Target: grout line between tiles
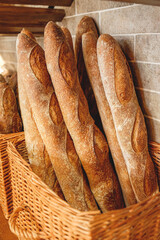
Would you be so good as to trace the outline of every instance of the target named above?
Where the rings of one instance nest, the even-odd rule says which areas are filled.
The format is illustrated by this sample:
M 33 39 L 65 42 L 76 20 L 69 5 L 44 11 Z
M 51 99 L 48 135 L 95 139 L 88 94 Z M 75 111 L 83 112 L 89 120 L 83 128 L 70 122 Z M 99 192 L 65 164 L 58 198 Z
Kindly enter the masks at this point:
M 113 36 L 130 36 L 143 35 L 160 35 L 160 33 L 154 33 L 150 32 L 152 33 L 146 32 L 148 33 L 145 32 L 143 33 L 124 33 L 110 34 Z
M 134 6 L 134 4 L 126 6 L 125 6 L 114 8 L 107 9 L 94 11 L 85 13 L 81 13 L 70 16 L 63 17 L 65 18 L 65 19 L 74 17 L 79 16 L 85 15 L 98 13 L 107 12 L 111 11 L 118 10 L 126 8 L 129 8 Z
M 158 119 L 154 117 L 149 116 L 144 114 L 144 117 L 149 119 L 154 120 L 160 122 L 160 119 Z
M 138 87 L 135 87 L 137 90 L 149 92 L 159 94 L 160 96 L 160 92 L 158 91 L 153 90 L 149 89 L 142 88 Z
M 129 62 L 134 63 L 138 63 L 147 64 L 160 65 L 160 62 L 153 62 L 145 61 L 133 60 L 129 60 Z

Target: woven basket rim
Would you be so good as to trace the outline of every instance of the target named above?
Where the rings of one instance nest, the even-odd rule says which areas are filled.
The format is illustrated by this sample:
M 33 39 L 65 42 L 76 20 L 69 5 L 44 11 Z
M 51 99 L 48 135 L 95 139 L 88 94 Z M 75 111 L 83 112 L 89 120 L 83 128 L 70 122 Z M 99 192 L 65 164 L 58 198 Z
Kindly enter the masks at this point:
M 150 239 L 159 239 L 160 235 L 159 231 L 160 209 L 160 192 L 147 198 L 143 201 L 122 209 L 112 210 L 105 213 L 101 213 L 97 211 L 91 212 L 82 212 L 73 208 L 58 196 L 31 170 L 29 165 L 25 143 L 24 133 L 23 132 L 14 137 L 14 135 L 6 141 L 8 156 L 8 160 L 11 170 L 11 177 L 13 200 L 13 214 L 10 215 L 10 219 L 15 216 L 17 209 L 21 206 L 25 206 L 29 208 L 40 228 L 37 240 L 42 238 L 39 236 L 47 236 L 41 239 L 66 239 L 64 240 L 74 239 L 88 240 L 99 239 L 106 239 L 110 240 L 117 239 L 129 239 L 133 240 L 138 239 L 146 239 L 146 235 Z M 10 226 L 12 231 L 18 235 L 21 239 L 35 239 L 32 237 L 37 235 L 37 230 L 30 225 L 30 216 L 24 212 L 19 213 L 17 219 Z M 155 166 L 160 166 L 160 143 L 150 142 L 149 145 L 149 149 L 152 157 L 154 157 Z M 158 168 L 158 178 L 159 180 L 160 172 Z M 31 236 L 28 238 L 22 236 Z M 158 154 L 156 157 L 155 153 Z
M 65 201 L 59 198 L 60 197 L 56 195 L 53 190 L 52 190 L 35 174 L 31 169 L 30 166 L 23 158 L 18 152 L 14 144 L 16 141 L 17 143 L 21 140 L 15 141 L 11 141 L 13 140 L 7 142 L 7 152 L 12 151 L 12 153 L 14 152 L 18 157 L 20 161 L 19 163 L 28 168 L 31 170 L 32 174 L 34 181 L 31 183 L 33 184 L 40 187 L 43 187 L 44 190 L 48 195 L 49 196 L 55 199 L 56 198 L 63 207 L 67 208 L 73 212 L 73 215 L 80 216 L 87 216 L 92 218 L 97 216 L 99 217 L 100 215 L 106 217 L 104 216 L 113 214 L 122 213 L 120 212 L 125 211 L 129 212 L 136 207 L 141 206 L 148 203 L 149 202 L 154 200 L 155 199 L 160 197 L 160 192 L 159 192 L 153 196 L 151 196 L 140 202 L 129 206 L 122 209 L 118 209 L 109 211 L 105 213 L 101 213 L 99 210 L 93 211 L 80 211 L 72 207 Z M 154 145 L 160 147 L 160 144 L 152 141 L 148 143 L 150 144 L 148 145 Z M 16 157 L 15 160 L 16 161 L 17 161 Z

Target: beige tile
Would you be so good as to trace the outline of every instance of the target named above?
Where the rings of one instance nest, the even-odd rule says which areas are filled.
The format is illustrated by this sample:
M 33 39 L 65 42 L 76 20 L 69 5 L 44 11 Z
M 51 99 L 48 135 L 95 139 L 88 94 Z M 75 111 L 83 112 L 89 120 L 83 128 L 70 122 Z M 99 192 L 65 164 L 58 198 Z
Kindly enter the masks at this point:
M 154 141 L 158 143 L 160 143 L 160 122 L 149 118 L 147 117 L 145 117 L 145 120 L 148 133 L 148 140 L 150 141 Z
M 1 50 L 4 51 L 10 51 L 15 52 L 16 50 L 16 39 L 10 40 L 6 40 L 2 37 L 0 37 L 0 52 Z
M 134 83 L 136 87 L 148 89 L 158 91 L 160 92 L 160 64 L 150 64 L 134 62 L 129 62 L 131 69 L 133 77 Z
M 0 59 L 1 57 L 4 61 L 9 62 L 17 62 L 16 53 L 12 52 L 0 52 Z
M 94 14 L 90 13 L 92 14 L 88 14 L 72 17 L 62 19 L 64 20 L 60 23 L 58 23 L 58 25 L 66 27 L 70 30 L 71 34 L 71 35 L 75 35 L 76 33 L 76 28 L 78 24 L 83 17 L 84 16 L 86 15 L 92 17 L 95 21 L 98 27 L 99 27 L 99 14 L 97 13 L 92 13 Z
M 139 101 L 139 103 L 144 114 L 160 120 L 160 91 L 159 93 L 147 91 L 145 90 L 136 89 L 137 96 Z
M 37 37 L 36 39 L 39 45 L 43 48 L 44 48 L 44 38 L 42 37 Z
M 16 41 L 17 35 L 15 36 L 8 36 L 0 35 L 0 39 L 4 41 Z
M 66 16 L 70 16 L 75 15 L 75 1 L 73 1 L 72 5 L 70 7 L 66 7 L 64 8 L 66 15 Z
M 135 5 L 132 5 L 128 7 L 117 9 L 114 10 L 101 12 L 101 33 L 118 34 L 141 33 L 155 33 L 160 32 L 160 24 L 158 24 L 160 21 L 160 7 L 155 6 L 141 5 L 137 5 L 139 4 Z
M 89 12 L 102 10 L 107 9 L 120 7 L 129 5 L 129 3 L 123 3 L 119 1 L 120 2 L 114 1 L 109 1 L 97 0 L 99 1 L 91 0 L 88 1 L 84 0 L 80 0 L 82 1 L 76 0 L 77 7 L 77 11 L 78 15 L 80 13 L 84 13 Z
M 133 34 L 132 36 L 127 35 L 129 36 L 113 36 L 119 43 L 127 59 L 132 60 L 134 59 L 134 38 Z
M 137 35 L 135 39 L 135 56 L 136 60 L 143 61 L 156 62 L 160 62 L 160 34 L 148 34 L 146 35 Z

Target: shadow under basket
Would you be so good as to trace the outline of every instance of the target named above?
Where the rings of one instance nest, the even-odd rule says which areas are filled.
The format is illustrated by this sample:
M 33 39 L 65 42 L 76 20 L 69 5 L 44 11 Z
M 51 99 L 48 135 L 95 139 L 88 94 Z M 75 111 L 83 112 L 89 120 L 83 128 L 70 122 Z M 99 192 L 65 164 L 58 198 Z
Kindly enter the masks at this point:
M 146 240 L 150 239 L 155 240 L 160 240 L 160 193 L 148 198 L 144 201 L 120 210 L 115 210 L 102 214 L 98 211 L 90 212 L 83 212 L 76 210 L 69 206 L 69 204 L 62 200 L 42 182 L 40 178 L 33 173 L 28 162 L 25 144 L 24 135 L 20 135 L 22 136 L 9 140 L 7 149 L 10 169 L 10 175 L 12 194 L 12 207 L 13 211 L 9 219 L 10 230 L 17 235 L 21 239 L 36 240 L 40 239 L 79 240 L 91 240 L 89 239 L 101 240 L 105 239 L 109 240 L 118 239 Z M 160 144 L 150 142 L 149 147 L 151 156 L 154 161 L 158 178 L 160 181 Z

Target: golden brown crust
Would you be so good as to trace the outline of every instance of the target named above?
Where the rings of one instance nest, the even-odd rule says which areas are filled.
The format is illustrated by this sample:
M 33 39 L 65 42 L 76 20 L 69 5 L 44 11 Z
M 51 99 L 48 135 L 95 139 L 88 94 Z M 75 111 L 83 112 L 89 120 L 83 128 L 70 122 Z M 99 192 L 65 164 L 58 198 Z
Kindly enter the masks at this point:
M 33 40 L 36 41 L 35 37 L 34 36 L 28 29 L 24 28 L 23 28 L 21 32 L 21 34 L 25 34 L 26 35 Z
M 144 190 L 147 196 L 151 196 L 155 192 L 157 191 L 157 186 L 156 175 L 155 171 L 154 166 L 152 163 L 151 156 L 150 158 L 149 152 L 147 155 L 146 166 L 144 178 Z
M 89 113 L 86 99 L 78 81 L 78 76 L 75 80 L 75 74 L 72 70 L 77 68 L 74 65 L 72 68 L 71 75 L 69 80 L 73 80 L 74 83 L 69 85 L 67 84 L 68 80 L 68 75 L 65 75 L 65 79 L 61 72 L 60 68 L 59 55 L 62 54 L 64 41 L 63 34 L 62 30 L 54 23 L 51 22 L 46 25 L 44 37 L 46 61 L 48 68 L 55 90 L 56 95 L 67 127 L 72 138 L 77 152 L 82 164 L 88 178 L 91 189 L 97 202 L 99 206 L 103 212 L 107 211 L 111 209 L 120 208 L 124 206 L 120 188 L 117 178 L 110 163 L 107 144 L 105 139 L 101 132 L 97 128 L 94 124 L 94 122 Z M 74 55 L 73 58 L 69 60 L 75 65 Z M 99 157 L 99 152 L 102 154 Z M 114 195 L 114 201 L 112 198 Z M 64 43 L 67 44 L 67 41 Z M 71 49 L 68 50 L 71 52 Z M 74 84 L 74 88 L 72 87 Z
M 104 164 L 103 160 L 104 162 L 106 157 L 109 153 L 109 150 L 108 145 L 104 137 L 101 133 L 97 126 L 95 124 L 94 127 L 93 131 L 94 141 L 94 146 L 95 154 L 97 155 L 97 159 L 98 157 L 101 165 L 101 161 L 103 165 Z
M 79 23 L 77 27 L 76 33 L 75 46 L 75 54 L 77 65 L 79 80 L 85 96 L 87 100 L 90 112 L 91 115 L 94 120 L 96 125 L 103 131 L 103 129 L 96 102 L 94 94 L 89 80 L 85 65 L 84 60 L 82 49 L 82 38 L 83 34 L 88 33 L 86 32 L 91 32 L 96 36 L 94 37 L 98 37 L 98 31 L 96 25 L 92 17 L 84 16 Z
M 78 167 L 80 172 L 82 171 L 81 169 L 81 165 L 79 163 L 79 159 L 74 146 L 73 141 L 71 138 L 70 134 L 69 133 L 68 131 L 67 133 L 66 146 L 66 150 L 68 157 L 69 160 L 71 164 L 75 166 L 76 169 Z
M 12 128 L 14 133 L 19 132 L 23 131 L 22 130 L 22 121 L 20 117 L 18 112 L 17 112 L 13 115 L 12 124 Z
M 132 79 L 130 76 L 129 71 L 128 73 L 128 68 L 124 60 L 124 58 L 120 50 L 115 47 L 114 58 L 115 83 L 116 93 L 119 100 L 121 104 L 124 104 L 130 101 L 132 97 L 133 93 L 133 88 Z
M 16 104 L 16 100 L 15 95 L 13 91 L 10 87 L 6 87 L 3 93 L 3 107 L 6 114 L 10 114 L 12 112 L 16 111 L 17 108 Z
M 79 95 L 78 106 L 78 118 L 81 123 L 81 124 L 85 125 L 89 123 L 90 123 L 91 120 L 92 122 L 91 117 L 89 113 L 89 110 L 87 101 L 82 90 L 81 90 Z
M 37 127 L 35 120 L 33 116 L 31 107 L 28 98 L 23 82 L 27 75 L 27 73 L 22 71 L 24 70 L 21 64 L 25 65 L 26 64 L 26 60 L 24 60 L 24 62 L 20 60 L 21 55 L 21 52 L 19 48 L 19 43 L 22 47 L 22 45 L 20 41 L 17 45 L 18 68 L 18 83 L 19 93 L 20 105 L 21 113 L 24 125 L 24 128 L 25 140 L 28 153 L 28 156 L 32 170 L 36 174 L 53 190 L 57 193 L 63 195 L 60 186 L 58 186 L 55 173 L 52 166 L 48 153 L 42 139 L 38 130 Z M 28 39 L 33 35 L 31 34 L 27 31 L 28 32 L 25 32 L 29 38 Z M 23 34 L 26 39 L 26 36 L 23 30 Z M 33 40 L 35 40 L 34 37 Z M 29 92 L 29 87 L 28 90 Z
M 156 176 L 154 170 L 153 163 L 149 157 L 147 142 L 147 134 L 144 119 L 142 113 L 140 109 L 134 88 L 132 87 L 133 83 L 131 73 L 127 61 L 118 44 L 111 35 L 103 34 L 98 40 L 97 47 L 98 63 L 106 97 L 110 107 L 113 118 L 114 125 L 116 130 L 116 134 L 125 162 L 134 194 L 136 198 L 137 202 L 144 200 L 149 194 L 152 195 L 156 194 L 158 191 L 158 186 Z M 152 181 L 148 180 L 152 177 Z M 118 69 L 115 71 L 115 67 Z
M 42 48 L 38 45 L 36 45 L 32 50 L 31 54 L 30 55 L 30 59 L 29 59 L 32 70 L 38 80 L 46 87 L 51 84 L 50 77 L 47 70 L 46 65 L 44 54 L 44 52 Z
M 74 53 L 73 44 L 72 37 L 70 32 L 67 28 L 63 27 L 61 27 L 62 30 L 65 36 L 66 40 L 68 43 L 73 53 Z
M 67 82 L 68 85 L 72 88 L 74 85 L 75 81 L 72 80 L 75 79 L 76 81 L 77 74 L 76 76 L 76 71 L 74 62 L 73 57 L 73 53 L 70 49 L 68 44 L 64 42 L 61 47 L 59 57 L 59 64 L 60 70 L 62 74 L 62 75 Z M 72 71 L 74 72 L 74 76 L 72 76 Z
M 42 72 L 44 69 L 40 67 L 41 66 L 40 61 L 46 69 L 45 68 L 44 74 L 47 70 L 45 63 L 44 55 L 41 55 L 42 51 L 37 50 L 36 54 L 32 54 L 33 49 L 39 49 L 39 45 L 21 33 L 18 38 L 18 47 L 19 63 L 25 62 L 25 64 L 21 70 L 21 74 L 24 75 L 23 80 L 26 93 L 32 110 L 36 125 L 48 153 L 56 174 L 59 183 L 61 187 L 65 197 L 66 201 L 73 207 L 82 211 L 92 210 L 96 210 L 98 208 L 94 200 L 92 206 L 94 208 L 90 209 L 90 205 L 86 202 L 84 193 L 83 174 L 78 156 L 73 148 L 74 145 L 71 146 L 67 136 L 67 129 L 64 123 L 60 110 L 54 91 L 51 81 L 48 84 L 48 80 Z M 30 61 L 31 57 L 33 62 L 38 60 L 38 66 L 39 64 L 38 70 L 36 69 L 37 63 L 33 71 L 33 65 Z M 65 38 L 64 33 L 61 39 Z M 39 79 L 37 77 L 36 72 L 37 70 Z M 92 195 L 89 189 L 88 190 L 90 195 Z
M 138 153 L 144 151 L 144 150 L 147 146 L 147 132 L 144 119 L 143 115 L 140 108 L 138 108 L 138 109 L 135 120 L 132 133 L 132 139 L 131 139 L 133 150 L 134 148 L 134 151 Z
M 55 125 L 58 125 L 62 124 L 63 120 L 63 117 L 60 109 L 58 103 L 57 98 L 54 92 L 53 93 L 50 100 L 49 109 L 49 113 L 52 120 Z
M 112 156 L 121 186 L 123 193 L 124 199 L 127 206 L 133 204 L 137 202 L 131 184 L 129 176 L 122 152 L 117 139 L 116 131 L 113 120 L 113 117 L 105 94 L 99 70 L 97 56 L 97 43 L 98 37 L 96 37 L 92 32 L 88 32 L 84 34 L 83 33 L 82 40 L 83 54 L 88 75 L 94 92 L 97 103 L 98 108 L 102 121 L 103 126 L 107 139 L 111 152 Z
M 76 59 L 78 59 L 78 55 L 82 55 L 82 36 L 83 34 L 91 31 L 94 32 L 95 36 L 98 37 L 98 30 L 94 21 L 93 18 L 86 16 L 84 16 L 79 23 L 77 27 L 76 34 L 75 49 L 75 53 Z M 79 64 L 78 61 L 77 64 Z
M 1 81 L 0 86 L 0 97 L 1 95 L 0 102 L 0 133 L 4 134 L 18 132 L 18 131 L 22 131 L 22 122 L 18 112 L 17 107 L 16 98 L 13 89 L 9 87 L 10 86 L 6 83 L 2 83 Z

